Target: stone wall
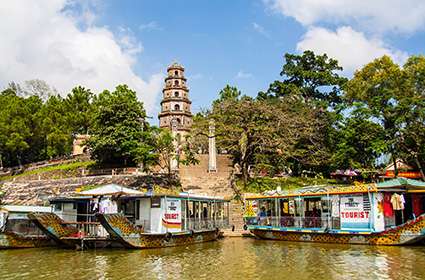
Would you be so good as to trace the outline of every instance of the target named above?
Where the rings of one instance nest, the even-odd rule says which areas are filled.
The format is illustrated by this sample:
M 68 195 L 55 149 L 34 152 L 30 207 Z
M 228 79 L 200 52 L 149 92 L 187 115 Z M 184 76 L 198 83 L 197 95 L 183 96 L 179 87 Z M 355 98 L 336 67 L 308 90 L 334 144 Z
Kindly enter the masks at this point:
M 163 188 L 167 188 L 179 185 L 179 181 L 175 178 L 170 179 L 166 176 L 154 175 L 117 175 L 115 176 L 100 176 L 73 178 L 50 180 L 33 180 L 14 182 L 6 182 L 0 187 L 1 191 L 4 195 L 2 199 L 2 204 L 33 205 L 43 205 L 47 204 L 50 197 L 59 196 L 65 196 L 74 194 L 76 189 L 81 187 L 90 185 L 91 186 L 113 183 L 129 187 L 135 189 L 145 188 L 149 185 L 157 185 Z

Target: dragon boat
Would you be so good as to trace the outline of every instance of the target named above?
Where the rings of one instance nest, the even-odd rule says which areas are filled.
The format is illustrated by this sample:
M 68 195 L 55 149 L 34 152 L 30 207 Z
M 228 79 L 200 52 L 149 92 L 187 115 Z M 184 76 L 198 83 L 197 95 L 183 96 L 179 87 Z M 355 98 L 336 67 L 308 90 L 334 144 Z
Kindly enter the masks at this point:
M 191 244 L 216 240 L 222 235 L 221 228 L 228 226 L 229 220 L 229 201 L 216 197 L 198 196 L 187 193 L 172 196 L 166 195 L 154 195 L 150 193 L 145 193 L 114 184 L 109 184 L 90 190 L 79 192 L 69 197 L 56 197 L 49 199 L 53 209 L 53 213 L 33 213 L 27 214 L 32 222 L 59 246 L 67 248 L 83 249 L 113 247 L 138 248 L 156 248 Z
M 291 191 L 283 191 L 279 190 L 267 192 L 262 195 L 246 197 L 244 218 L 245 228 L 250 230 L 255 236 L 261 239 L 288 241 L 351 244 L 382 245 L 409 245 L 423 242 L 425 238 L 425 182 L 403 178 L 399 178 L 375 184 L 359 184 L 351 186 L 313 186 Z
M 48 213 L 53 210 L 49 207 L 32 206 L 12 205 L 4 205 L 0 207 L 0 249 L 7 249 L 28 248 L 52 246 L 54 245 L 48 237 L 33 224 L 31 222 L 28 217 L 28 214 L 32 212 L 43 213 Z
M 110 213 L 117 213 L 117 198 L 122 195 L 132 195 L 143 194 L 141 192 L 114 184 L 108 184 L 90 190 L 77 192 L 74 195 L 65 197 L 53 197 L 48 200 L 52 206 L 53 213 L 31 213 L 28 215 L 33 223 L 60 247 L 77 249 L 79 250 L 95 248 L 116 247 L 121 247 L 118 243 L 113 240 L 108 233 L 97 220 L 96 215 L 99 211 Z
M 117 240 L 120 244 L 126 248 L 135 249 L 156 248 L 186 245 L 211 241 L 219 239 L 222 235 L 221 229 L 229 225 L 229 206 L 228 201 L 217 197 L 198 196 L 187 193 L 181 193 L 178 195 L 145 195 L 137 197 L 120 197 L 122 213 L 112 214 L 98 214 L 97 216 L 99 221 L 113 239 Z

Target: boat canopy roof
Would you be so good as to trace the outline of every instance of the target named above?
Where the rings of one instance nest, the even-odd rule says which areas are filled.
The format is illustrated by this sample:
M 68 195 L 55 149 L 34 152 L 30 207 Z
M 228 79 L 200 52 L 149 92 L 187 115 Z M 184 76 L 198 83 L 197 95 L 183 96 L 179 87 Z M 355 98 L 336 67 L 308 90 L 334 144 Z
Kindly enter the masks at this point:
M 16 205 L 1 205 L 0 207 L 0 211 L 9 212 L 21 213 L 40 212 L 47 213 L 52 212 L 52 208 L 51 207 L 39 206 L 34 206 Z
M 221 201 L 226 202 L 231 201 L 223 198 L 224 197 L 214 196 L 210 196 L 199 194 L 195 194 L 186 192 L 182 192 L 178 194 L 157 194 L 143 193 L 143 195 L 131 196 L 131 198 L 136 198 L 157 197 L 161 197 L 178 198 L 191 200 L 214 201 Z M 123 196 L 121 197 L 125 197 L 127 196 Z
M 394 179 L 378 183 L 377 184 L 378 188 L 383 189 L 387 188 L 402 187 L 407 187 L 411 189 L 414 188 L 420 189 L 424 189 L 425 191 L 425 182 L 417 180 L 400 177 Z
M 119 196 L 120 199 L 130 199 L 152 197 L 168 197 L 186 199 L 192 200 L 213 201 L 230 201 L 223 198 L 224 197 L 201 195 L 203 194 L 195 194 L 187 192 L 181 192 L 178 194 L 156 194 L 152 192 L 143 192 L 125 187 L 120 185 L 114 184 L 108 184 L 90 190 L 78 192 L 73 196 L 57 197 L 50 198 L 49 200 L 51 203 L 72 202 L 84 200 L 89 200 L 94 197 L 101 196 Z
M 79 195 L 88 196 L 95 196 L 114 195 L 141 195 L 144 193 L 143 192 L 128 188 L 120 185 L 114 184 L 108 184 L 90 190 L 84 191 L 82 191 L 78 193 Z
M 337 195 L 372 192 L 385 191 L 396 191 L 419 192 L 425 192 L 425 182 L 400 177 L 395 179 L 379 183 L 346 185 L 331 186 L 327 185 L 318 185 L 289 190 L 277 190 L 267 191 L 260 195 L 255 195 L 247 197 L 246 199 L 261 199 L 281 197 L 315 196 L 332 195 Z

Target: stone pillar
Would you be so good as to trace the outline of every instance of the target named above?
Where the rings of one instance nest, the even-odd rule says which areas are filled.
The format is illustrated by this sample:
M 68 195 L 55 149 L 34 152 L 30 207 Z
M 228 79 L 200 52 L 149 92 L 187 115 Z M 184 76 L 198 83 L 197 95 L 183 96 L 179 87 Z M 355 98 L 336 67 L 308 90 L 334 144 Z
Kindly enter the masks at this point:
M 170 166 L 172 171 L 175 171 L 179 169 L 179 164 L 177 158 L 178 160 L 179 154 L 179 149 L 180 143 L 178 143 L 177 136 L 178 129 L 178 125 L 175 119 L 174 118 L 171 122 L 171 128 L 174 145 L 175 148 L 175 152 L 173 156 L 170 160 L 171 160 Z
M 215 137 L 215 125 L 213 120 L 211 120 L 209 124 L 209 132 L 208 136 L 209 142 L 209 151 L 208 156 L 209 154 L 208 160 L 209 158 L 208 165 L 208 172 L 217 172 L 217 155 Z

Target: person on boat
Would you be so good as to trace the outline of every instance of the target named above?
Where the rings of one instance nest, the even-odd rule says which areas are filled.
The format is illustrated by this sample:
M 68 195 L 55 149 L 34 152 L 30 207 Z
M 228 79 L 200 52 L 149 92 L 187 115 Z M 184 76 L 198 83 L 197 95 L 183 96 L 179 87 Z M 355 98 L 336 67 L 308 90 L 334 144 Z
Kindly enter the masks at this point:
M 263 205 L 263 208 L 262 206 L 258 215 L 259 224 L 262 225 L 268 224 L 267 223 L 267 215 L 265 207 Z
M 208 211 L 207 207 L 204 207 L 203 210 L 203 218 L 206 219 L 208 218 Z
M 320 217 L 321 215 L 320 210 L 319 210 L 315 207 L 313 207 L 312 214 L 312 226 L 315 227 L 320 227 Z

